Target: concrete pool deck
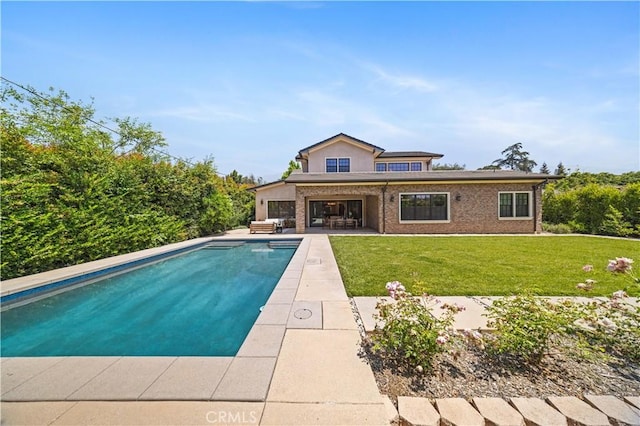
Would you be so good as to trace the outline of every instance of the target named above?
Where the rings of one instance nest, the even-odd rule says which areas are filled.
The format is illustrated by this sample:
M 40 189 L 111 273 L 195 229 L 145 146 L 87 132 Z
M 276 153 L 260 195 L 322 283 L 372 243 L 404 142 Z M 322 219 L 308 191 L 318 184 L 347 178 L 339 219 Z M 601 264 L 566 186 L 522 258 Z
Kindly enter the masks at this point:
M 499 398 L 474 398 L 470 402 L 457 397 L 433 400 L 399 396 L 397 412 L 388 398 L 380 395 L 371 370 L 358 356 L 360 336 L 327 236 L 322 234 L 288 235 L 250 235 L 245 230 L 214 239 L 254 239 L 305 238 L 236 357 L 95 357 L 37 358 L 1 358 L 1 425 L 209 425 L 214 424 L 275 425 L 388 425 L 398 414 L 408 424 L 482 425 L 487 424 L 610 424 L 640 424 L 640 395 L 621 398 L 585 395 L 585 401 L 573 397 L 535 398 L 511 398 L 511 405 Z M 441 302 L 460 303 L 467 307 L 456 324 L 456 328 L 477 328 L 487 326 L 482 313 L 493 298 L 479 297 L 440 298 Z M 356 298 L 354 300 L 366 330 L 375 327 L 373 315 L 378 298 Z
M 385 403 L 379 392 L 371 369 L 358 355 L 360 337 L 327 235 L 305 235 L 290 263 L 236 357 L 87 357 L 1 358 L 2 424 L 263 424 L 267 425 L 334 424 L 389 424 Z M 214 240 L 245 238 L 274 240 L 302 237 L 297 235 L 250 235 L 232 233 Z M 51 281 L 60 278 L 59 271 Z

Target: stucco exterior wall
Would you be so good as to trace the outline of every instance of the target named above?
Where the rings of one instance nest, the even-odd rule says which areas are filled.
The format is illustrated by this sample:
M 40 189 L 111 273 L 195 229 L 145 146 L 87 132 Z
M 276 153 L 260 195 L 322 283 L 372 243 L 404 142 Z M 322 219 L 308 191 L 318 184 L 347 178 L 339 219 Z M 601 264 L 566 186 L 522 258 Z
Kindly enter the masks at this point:
M 350 158 L 350 172 L 369 172 L 374 171 L 373 160 L 373 152 L 368 151 L 351 143 L 342 141 L 338 141 L 329 145 L 313 151 L 309 153 L 308 171 L 312 173 L 325 173 L 325 158 Z
M 256 190 L 256 220 L 261 221 L 267 219 L 267 213 L 268 201 L 291 201 L 295 200 L 296 191 L 294 185 L 290 184 L 282 184 Z
M 308 199 L 353 198 L 365 197 L 364 210 L 365 226 L 372 228 L 384 233 L 413 234 L 470 233 L 529 233 L 540 232 L 542 228 L 541 205 L 541 188 L 532 189 L 532 183 L 470 183 L 468 184 L 388 184 L 382 201 L 383 185 L 325 186 L 297 186 L 296 191 L 296 233 L 304 233 L 307 224 L 305 214 Z M 400 223 L 400 193 L 444 192 L 449 194 L 450 216 L 448 223 Z M 531 205 L 535 212 L 530 218 L 502 219 L 498 217 L 499 191 L 532 192 Z M 460 201 L 455 199 L 459 195 Z

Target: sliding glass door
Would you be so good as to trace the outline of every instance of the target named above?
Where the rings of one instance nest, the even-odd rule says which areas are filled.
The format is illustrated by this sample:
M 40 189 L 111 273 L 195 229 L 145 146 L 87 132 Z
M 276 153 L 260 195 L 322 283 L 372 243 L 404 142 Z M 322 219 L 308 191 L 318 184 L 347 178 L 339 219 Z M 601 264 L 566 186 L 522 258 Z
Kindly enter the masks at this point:
M 308 210 L 309 224 L 310 227 L 323 226 L 324 218 L 334 218 L 338 217 L 343 218 L 352 218 L 358 220 L 358 225 L 362 226 L 363 209 L 362 204 L 362 200 L 322 200 L 320 201 L 310 201 Z

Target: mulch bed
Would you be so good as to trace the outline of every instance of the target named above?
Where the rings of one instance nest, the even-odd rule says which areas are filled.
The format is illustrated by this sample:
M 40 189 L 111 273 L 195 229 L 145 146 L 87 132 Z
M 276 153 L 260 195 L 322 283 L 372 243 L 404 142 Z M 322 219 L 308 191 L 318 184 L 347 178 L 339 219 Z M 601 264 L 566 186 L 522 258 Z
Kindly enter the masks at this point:
M 432 399 L 458 397 L 468 399 L 475 397 L 498 397 L 502 398 L 521 397 L 575 396 L 579 398 L 585 394 L 620 396 L 640 396 L 640 364 L 613 355 L 589 356 L 580 356 L 571 340 L 557 342 L 537 365 L 525 364 L 515 357 L 503 356 L 491 356 L 484 351 L 472 346 L 459 347 L 454 353 L 445 353 L 437 355 L 432 369 L 420 373 L 381 351 L 375 352 L 365 331 L 354 303 L 351 303 L 363 341 L 359 355 L 370 365 L 381 393 L 389 396 L 397 406 L 397 396 L 418 396 Z
M 458 351 L 455 355 L 448 353 L 438 355 L 432 370 L 420 373 L 399 363 L 397 359 L 386 356 L 381 352 L 372 352 L 370 342 L 365 342 L 360 353 L 370 365 L 381 393 L 389 396 L 396 405 L 398 396 L 419 396 L 433 399 L 456 397 L 468 399 L 475 397 L 498 397 L 503 398 L 516 397 L 581 396 L 585 394 L 624 396 L 640 396 L 640 365 L 613 357 L 606 359 L 581 359 L 575 355 L 569 355 L 562 351 L 555 351 L 545 356 L 539 365 L 524 365 L 516 360 L 505 356 L 493 357 L 478 349 L 470 348 Z

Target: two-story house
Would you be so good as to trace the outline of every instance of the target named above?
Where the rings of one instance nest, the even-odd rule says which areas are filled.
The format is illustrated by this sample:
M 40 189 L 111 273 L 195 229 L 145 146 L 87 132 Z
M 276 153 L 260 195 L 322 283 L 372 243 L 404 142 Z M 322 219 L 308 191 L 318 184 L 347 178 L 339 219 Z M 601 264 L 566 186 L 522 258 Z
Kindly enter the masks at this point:
M 347 223 L 353 226 L 370 228 L 380 233 L 418 234 L 459 233 L 535 233 L 541 231 L 541 194 L 544 183 L 557 177 L 543 174 L 499 170 L 465 171 L 432 171 L 432 160 L 442 158 L 441 154 L 419 151 L 393 152 L 341 133 L 300 150 L 296 158 L 302 167 L 285 179 L 253 188 L 256 195 L 256 220 L 279 218 L 295 220 L 296 233 L 304 233 L 307 228 L 334 225 L 329 220 L 348 219 Z

